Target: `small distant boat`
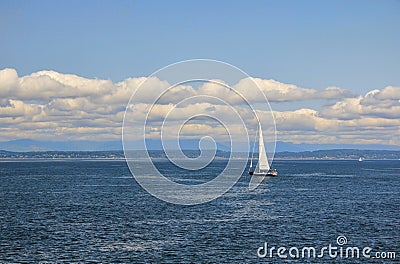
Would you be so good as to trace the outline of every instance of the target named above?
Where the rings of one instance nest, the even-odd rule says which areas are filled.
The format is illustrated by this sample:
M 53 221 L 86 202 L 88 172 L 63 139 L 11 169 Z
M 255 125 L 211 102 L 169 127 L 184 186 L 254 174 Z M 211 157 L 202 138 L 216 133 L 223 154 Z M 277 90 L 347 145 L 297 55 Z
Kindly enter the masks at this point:
M 261 125 L 259 122 L 258 139 L 258 161 L 255 170 L 252 170 L 253 164 L 253 157 L 251 158 L 249 171 L 249 175 L 262 176 L 277 176 L 278 174 L 277 170 L 270 167 L 267 157 L 262 132 Z M 254 150 L 253 148 L 253 152 L 254 154 Z
M 361 157 L 357 160 L 360 162 L 364 161 L 364 158 Z

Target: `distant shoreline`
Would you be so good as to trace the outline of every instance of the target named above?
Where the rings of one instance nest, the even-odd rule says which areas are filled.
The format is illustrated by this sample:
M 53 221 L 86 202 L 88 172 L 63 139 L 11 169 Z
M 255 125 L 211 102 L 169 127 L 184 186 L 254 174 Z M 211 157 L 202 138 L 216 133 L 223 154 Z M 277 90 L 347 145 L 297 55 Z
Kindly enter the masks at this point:
M 276 152 L 273 159 L 277 161 L 282 160 L 355 160 L 361 158 L 366 161 L 371 160 L 400 160 L 400 151 L 384 150 L 368 150 L 346 149 L 334 149 L 330 150 L 307 151 L 299 152 Z M 3 161 L 7 160 L 12 161 L 23 161 L 46 160 L 50 161 L 63 160 L 92 160 L 101 161 L 99 160 L 110 161 L 125 160 L 125 152 L 120 150 L 121 151 L 56 151 L 34 152 L 17 152 L 1 151 L 0 149 L 0 160 Z M 129 158 L 137 160 L 141 160 L 145 159 L 149 156 L 154 160 L 167 160 L 166 154 L 160 150 L 143 151 L 128 151 Z M 231 153 L 226 151 L 216 150 L 215 160 L 226 160 L 230 158 Z M 190 158 L 197 158 L 200 154 L 200 150 L 183 150 L 184 154 Z M 258 155 L 256 154 L 252 155 L 251 153 L 240 153 L 239 158 L 242 159 L 248 159 L 242 157 L 250 157 Z
M 50 162 L 65 161 L 102 161 L 106 162 L 115 161 L 126 161 L 126 158 L 56 158 L 52 159 L 48 158 L 0 158 L 0 162 L 33 162 L 37 161 L 38 162 L 46 161 Z M 322 159 L 314 158 L 305 158 L 301 159 L 295 158 L 274 158 L 274 161 L 355 161 L 359 162 L 358 159 L 332 158 L 320 158 Z M 400 159 L 364 159 L 363 162 L 374 161 L 400 161 Z M 168 161 L 168 159 L 164 158 L 152 158 L 153 161 Z M 147 160 L 144 158 L 138 158 L 136 159 L 130 159 L 138 162 Z M 215 160 L 226 161 L 230 158 L 225 158 L 217 157 Z M 235 159 L 238 160 L 245 160 L 243 159 Z

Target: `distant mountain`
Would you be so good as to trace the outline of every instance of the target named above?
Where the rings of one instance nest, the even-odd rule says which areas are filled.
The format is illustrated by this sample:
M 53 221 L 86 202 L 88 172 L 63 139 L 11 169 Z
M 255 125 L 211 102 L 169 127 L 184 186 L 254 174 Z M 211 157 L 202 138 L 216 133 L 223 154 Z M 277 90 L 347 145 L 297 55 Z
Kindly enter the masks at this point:
M 292 152 L 277 152 L 274 158 L 281 159 L 342 159 L 353 159 L 358 160 L 359 158 L 368 159 L 391 159 L 396 160 L 400 159 L 400 151 L 388 150 L 371 150 L 349 149 L 332 149 L 330 150 L 318 150 L 314 151 Z
M 73 141 L 43 141 L 28 139 L 21 139 L 4 142 L 0 142 L 0 150 L 19 152 L 42 151 L 98 151 L 121 150 L 123 149 L 122 142 L 121 140 L 109 141 L 91 141 L 87 140 Z M 181 149 L 188 150 L 199 150 L 199 140 L 193 139 L 189 139 L 187 140 L 180 140 Z M 147 150 L 162 150 L 163 146 L 160 140 L 154 140 L 150 139 L 146 141 Z M 133 150 L 140 150 L 142 145 L 140 141 L 129 142 Z M 225 145 L 220 143 L 216 143 L 218 151 L 228 151 L 231 149 Z M 204 144 L 206 149 L 211 148 L 211 144 Z M 172 141 L 167 140 L 165 144 L 171 144 Z
M 0 149 L 8 151 L 24 152 L 35 151 L 93 151 L 119 150 L 121 150 L 122 146 L 121 141 L 106 141 L 102 142 L 98 141 L 87 141 L 83 140 L 79 141 L 41 141 L 29 139 L 20 139 L 4 142 L 0 142 Z
M 186 139 L 184 140 L 180 140 L 179 143 L 181 149 L 184 150 L 198 150 L 199 148 L 199 140 L 197 139 Z M 164 150 L 163 146 L 162 141 L 158 140 L 148 139 L 150 140 L 146 140 L 146 145 L 148 150 Z M 226 144 L 225 142 L 221 143 L 216 142 L 216 145 L 218 150 L 223 151 L 230 151 L 229 143 Z M 203 145 L 205 149 L 213 149 L 214 145 L 209 142 L 208 142 Z M 132 142 L 132 145 L 134 149 L 139 149 L 139 144 L 136 142 Z M 171 144 L 173 140 L 167 140 L 163 143 L 167 146 Z
M 20 139 L 4 142 L 0 142 L 0 150 L 20 152 L 39 151 L 98 151 L 121 150 L 123 149 L 121 140 L 107 141 L 92 141 L 88 140 L 72 141 L 44 141 L 28 139 Z M 294 143 L 278 141 L 276 145 L 276 152 L 298 152 L 335 149 L 348 149 L 371 150 L 400 150 L 400 146 L 388 145 L 370 145 L 348 144 L 294 144 Z M 182 150 L 197 150 L 199 146 L 199 140 L 195 139 L 187 139 L 179 141 Z M 146 141 L 147 150 L 162 150 L 163 148 L 161 141 L 150 139 Z M 230 151 L 230 142 L 216 142 L 218 151 Z M 133 150 L 142 150 L 140 141 L 134 141 L 129 143 Z M 246 151 L 246 145 L 244 143 L 238 151 Z M 167 141 L 164 143 L 169 144 L 173 141 Z M 205 148 L 212 146 L 208 143 Z M 250 146 L 254 146 L 252 142 Z

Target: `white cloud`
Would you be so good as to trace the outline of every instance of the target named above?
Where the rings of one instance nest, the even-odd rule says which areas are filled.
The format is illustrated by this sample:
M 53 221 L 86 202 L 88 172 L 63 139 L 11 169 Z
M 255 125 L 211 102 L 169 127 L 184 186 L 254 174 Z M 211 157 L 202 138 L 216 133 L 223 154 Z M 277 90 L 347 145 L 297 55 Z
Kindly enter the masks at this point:
M 338 102 L 331 106 L 326 108 L 321 111 L 322 116 L 329 118 L 346 119 L 355 119 L 363 117 L 372 117 L 394 119 L 400 119 L 400 87 L 389 86 L 381 90 L 374 90 L 369 92 L 364 96 L 360 96 L 356 98 L 349 98 L 342 101 Z
M 305 88 L 299 87 L 295 85 L 282 83 L 274 80 L 265 80 L 258 78 L 253 78 L 262 91 L 267 97 L 270 102 L 300 101 L 320 99 L 340 99 L 349 97 L 353 97 L 354 95 L 348 91 L 337 87 L 328 87 L 325 89 L 320 91 L 315 89 Z M 239 91 L 246 97 L 254 101 L 260 100 L 257 94 L 252 93 L 252 90 L 248 88 L 251 86 L 252 82 L 251 80 L 247 78 L 240 81 L 235 87 Z
M 55 140 L 89 139 L 93 140 L 116 139 L 121 138 L 121 127 L 126 105 L 132 94 L 147 78 L 130 78 L 115 84 L 110 80 L 89 79 L 70 74 L 63 74 L 52 71 L 42 71 L 20 77 L 14 69 L 0 70 L 0 141 L 21 138 L 50 139 Z M 280 141 L 323 143 L 364 143 L 399 144 L 400 112 L 400 87 L 388 86 L 381 90 L 374 90 L 363 96 L 354 97 L 349 91 L 334 87 L 319 90 L 281 83 L 275 80 L 253 79 L 270 101 L 278 102 L 316 100 L 335 100 L 333 104 L 317 110 L 309 106 L 292 111 L 274 111 Z M 234 92 L 219 84 L 213 83 L 206 83 L 199 87 L 192 87 L 190 83 L 169 89 L 154 106 L 148 120 L 153 127 L 153 135 L 160 134 L 157 126 L 161 125 L 166 114 L 170 112 L 170 122 L 164 130 L 167 135 L 173 131 L 172 126 L 179 126 L 185 117 L 199 113 L 222 114 L 233 132 L 242 135 L 241 127 L 235 122 L 236 115 L 231 106 L 240 113 L 245 121 L 254 125 L 256 121 L 251 111 L 243 105 L 243 100 Z M 156 97 L 169 87 L 168 83 L 152 78 L 146 82 L 146 87 L 135 94 L 136 103 L 128 107 L 133 113 L 132 124 L 146 117 L 146 110 Z M 263 95 L 249 89 L 251 80 L 243 79 L 233 88 L 253 103 L 263 102 Z M 197 131 L 209 134 L 222 134 L 225 130 L 208 122 L 200 122 L 195 124 L 191 123 L 184 130 L 193 135 Z M 226 101 L 228 106 L 216 102 L 210 103 L 199 98 L 190 103 L 174 106 L 177 102 L 195 95 L 205 95 L 218 97 Z M 264 129 L 269 132 L 271 128 Z
M 18 75 L 15 69 L 11 69 L 7 68 L 6 69 L 0 70 L 0 98 L 4 99 L 10 96 L 18 86 Z
M 42 112 L 42 108 L 40 105 L 30 104 L 25 104 L 23 101 L 10 99 L 7 104 L 0 107 L 0 117 L 9 117 L 13 118 L 18 117 L 24 117 L 28 119 L 32 118 L 32 116 L 40 114 Z

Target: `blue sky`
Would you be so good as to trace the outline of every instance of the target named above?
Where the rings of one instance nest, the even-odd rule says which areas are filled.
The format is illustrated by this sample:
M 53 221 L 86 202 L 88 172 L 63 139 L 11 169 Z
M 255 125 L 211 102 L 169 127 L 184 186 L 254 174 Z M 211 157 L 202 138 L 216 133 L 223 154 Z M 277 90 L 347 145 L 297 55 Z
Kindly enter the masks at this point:
M 240 68 L 254 78 L 271 103 L 276 121 L 279 140 L 296 143 L 355 144 L 400 146 L 400 1 L 141 1 L 3 1 L 0 6 L 0 141 L 27 138 L 43 140 L 113 140 L 121 138 L 121 129 L 125 108 L 132 93 L 146 76 L 167 65 L 183 60 L 205 58 L 224 61 Z M 205 85 L 202 87 L 181 87 L 182 94 L 167 97 L 164 104 L 157 105 L 157 115 L 161 116 L 180 98 L 201 95 L 208 91 L 225 99 L 224 91 Z M 141 99 L 141 107 L 134 108 L 135 117 L 145 116 L 142 110 L 147 102 L 145 94 L 163 94 L 163 84 L 155 81 Z M 224 110 L 209 104 L 181 109 L 185 114 L 211 109 Z M 206 123 L 187 128 L 192 133 L 201 130 L 211 134 L 216 133 L 216 129 Z M 255 95 L 248 91 L 245 81 L 234 87 L 251 97 Z M 154 136 L 161 132 L 154 126 Z M 178 127 L 175 123 L 168 128 Z
M 400 1 L 394 1 L 200 1 L 1 1 L 0 6 L 0 33 L 3 37 L 0 43 L 0 68 L 11 67 L 17 69 L 21 76 L 40 70 L 52 70 L 88 77 L 96 77 L 118 81 L 128 77 L 146 76 L 159 68 L 176 61 L 194 58 L 210 58 L 225 61 L 237 66 L 253 76 L 267 79 L 271 78 L 282 82 L 320 89 L 330 86 L 337 86 L 359 93 L 400 83 L 399 65 L 400 61 Z

